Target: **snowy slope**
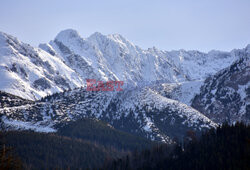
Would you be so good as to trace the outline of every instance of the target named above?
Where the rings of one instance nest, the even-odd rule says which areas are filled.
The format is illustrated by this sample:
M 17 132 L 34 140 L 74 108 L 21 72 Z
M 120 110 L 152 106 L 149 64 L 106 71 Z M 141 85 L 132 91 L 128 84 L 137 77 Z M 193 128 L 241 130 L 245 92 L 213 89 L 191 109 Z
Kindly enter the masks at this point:
M 75 30 L 69 29 L 60 32 L 53 41 L 48 44 L 40 44 L 38 48 L 34 48 L 27 44 L 21 42 L 17 39 L 4 33 L 0 32 L 0 65 L 2 81 L 0 83 L 0 90 L 4 91 L 29 99 L 38 99 L 52 93 L 59 92 L 71 88 L 80 87 L 85 85 L 85 79 L 92 78 L 99 80 L 120 80 L 124 81 L 125 86 L 131 87 L 137 85 L 141 86 L 160 81 L 164 83 L 176 83 L 186 85 L 186 81 L 202 81 L 209 75 L 215 74 L 219 70 L 228 66 L 239 57 L 231 52 L 226 52 L 212 51 L 206 54 L 196 51 L 187 51 L 181 50 L 168 52 L 159 50 L 155 48 L 144 50 L 128 41 L 119 34 L 107 35 L 103 35 L 100 33 L 95 33 L 87 38 L 82 38 Z M 189 105 L 189 98 L 180 100 Z
M 48 53 L 38 48 L 34 48 L 27 44 L 21 42 L 17 39 L 7 34 L 0 32 L 0 75 L 1 79 L 0 84 L 0 90 L 4 91 L 32 100 L 40 98 L 49 94 L 52 94 L 56 92 L 60 92 L 66 89 L 72 88 L 79 87 L 84 83 L 75 72 L 61 61 L 59 58 Z
M 233 62 L 239 57 L 234 55 L 233 51 L 229 52 L 227 52 L 217 51 L 213 50 L 207 53 L 203 53 L 198 51 L 190 51 L 181 50 L 177 51 L 173 51 L 167 52 L 165 54 L 181 71 L 185 73 L 185 74 L 189 79 L 190 80 L 204 80 L 202 79 L 209 77 L 207 76 L 213 75 L 217 72 L 233 63 Z
M 193 130 L 200 132 L 205 129 L 217 126 L 216 124 L 196 110 L 188 106 L 177 101 L 166 98 L 146 86 L 145 88 L 136 88 L 126 91 L 118 92 L 88 92 L 83 89 L 77 89 L 61 93 L 46 97 L 42 101 L 38 101 L 33 104 L 28 104 L 20 106 L 6 107 L 0 109 L 1 118 L 7 128 L 13 128 L 26 129 L 30 127 L 32 129 L 44 131 L 47 129 L 49 131 L 53 131 L 69 121 L 76 120 L 83 117 L 102 119 L 112 125 L 114 128 L 145 137 L 153 140 L 169 142 L 175 137 L 180 138 L 184 136 L 187 130 Z M 13 127 L 11 124 L 13 121 Z
M 199 94 L 200 92 L 200 88 L 203 84 L 203 80 L 195 80 L 193 81 L 188 81 L 176 83 L 158 83 L 151 85 L 152 90 L 153 89 L 163 96 L 171 99 L 176 100 L 182 103 L 186 104 L 190 106 L 195 95 Z
M 186 51 L 182 50 L 178 51 L 172 51 L 168 52 L 159 50 L 155 48 L 151 48 L 147 50 L 144 50 L 130 42 L 118 34 L 109 35 L 105 36 L 100 33 L 95 33 L 86 39 L 81 37 L 76 30 L 67 29 L 59 33 L 54 40 L 50 42 L 51 43 L 46 45 L 54 48 L 53 49 L 65 62 L 69 66 L 78 72 L 80 70 L 80 75 L 85 79 L 87 75 L 90 78 L 98 78 L 102 80 L 113 79 L 123 80 L 127 84 L 131 84 L 135 85 L 144 82 L 146 83 L 159 80 L 172 83 L 175 82 L 181 82 L 189 80 L 203 80 L 209 75 L 215 74 L 218 71 L 230 65 L 237 57 L 228 52 L 212 51 L 206 54 L 198 51 Z M 75 60 L 79 61 L 82 64 L 74 63 Z M 84 67 L 85 72 L 82 72 Z
M 249 124 L 250 120 L 250 44 L 245 49 L 241 50 L 234 50 L 233 52 L 235 56 L 239 56 L 239 59 L 230 66 L 222 70 L 213 76 L 207 78 L 205 82 L 202 86 L 200 94 L 195 97 L 192 104 L 193 107 L 199 110 L 213 120 L 219 123 L 222 123 L 226 121 L 230 123 L 234 123 L 237 121 L 243 121 Z

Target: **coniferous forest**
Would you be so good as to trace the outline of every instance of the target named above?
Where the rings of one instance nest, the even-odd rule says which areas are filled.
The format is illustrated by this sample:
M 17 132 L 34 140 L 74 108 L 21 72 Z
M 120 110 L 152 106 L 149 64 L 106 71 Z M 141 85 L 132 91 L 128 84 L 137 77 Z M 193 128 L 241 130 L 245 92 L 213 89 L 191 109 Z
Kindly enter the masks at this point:
M 79 126 L 84 121 L 85 127 L 90 126 L 95 130 L 95 135 L 87 137 L 83 129 L 73 128 L 73 124 L 66 126 L 62 130 L 57 133 L 51 134 L 40 133 L 29 131 L 15 131 L 1 132 L 1 136 L 0 169 L 86 169 L 133 170 L 176 169 L 238 169 L 245 170 L 250 169 L 250 127 L 241 123 L 237 123 L 231 126 L 227 124 L 222 125 L 216 129 L 212 129 L 204 133 L 200 136 L 196 136 L 194 132 L 188 131 L 186 137 L 181 141 L 177 141 L 173 144 L 163 144 L 150 142 L 136 137 L 132 137 L 133 141 L 128 140 L 127 145 L 117 145 L 121 139 L 126 143 L 127 134 L 117 131 L 113 132 L 100 122 L 96 125 L 93 120 L 88 120 L 84 119 L 75 123 Z M 137 143 L 142 143 L 140 148 Z M 72 133 L 68 134 L 71 128 Z
M 215 130 L 216 129 L 212 129 L 207 132 L 203 133 L 201 137 L 197 138 L 193 133 L 188 133 L 184 141 L 171 146 L 165 145 L 160 145 L 148 150 L 145 150 L 139 153 L 135 152 L 122 158 L 123 159 L 118 159 L 108 162 L 104 165 L 102 169 L 119 170 L 130 170 L 134 169 L 141 170 L 151 170 L 156 169 L 160 170 L 169 169 L 179 169 L 183 170 L 187 169 L 198 170 L 202 169 L 207 170 L 215 169 L 222 170 L 222 169 L 229 170 L 237 169 L 246 170 L 250 170 L 250 126 L 247 126 L 242 123 L 237 123 L 232 126 L 225 124 Z

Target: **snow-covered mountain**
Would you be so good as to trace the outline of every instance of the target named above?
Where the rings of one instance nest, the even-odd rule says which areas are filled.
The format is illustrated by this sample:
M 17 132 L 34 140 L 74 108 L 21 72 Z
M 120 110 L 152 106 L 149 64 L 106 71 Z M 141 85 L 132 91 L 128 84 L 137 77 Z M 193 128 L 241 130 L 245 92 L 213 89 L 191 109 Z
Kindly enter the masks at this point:
M 234 50 L 230 52 L 211 51 L 207 53 L 181 50 L 168 52 L 152 48 L 145 50 L 133 44 L 118 34 L 104 36 L 97 32 L 87 38 L 83 38 L 74 30 L 69 29 L 61 32 L 49 43 L 39 45 L 39 49 L 32 47 L 7 34 L 0 32 L 0 74 L 1 78 L 0 85 L 0 101 L 1 105 L 0 112 L 0 119 L 5 127 L 17 129 L 31 129 L 46 132 L 53 132 L 68 122 L 84 117 L 101 119 L 118 129 L 154 140 L 169 142 L 175 137 L 182 138 L 188 129 L 200 132 L 205 129 L 217 126 L 218 119 L 211 116 L 206 106 L 209 102 L 203 102 L 206 98 L 207 89 L 206 84 L 210 84 L 217 80 L 223 69 L 232 71 L 220 83 L 225 88 L 234 84 L 234 80 L 243 81 L 240 74 L 244 74 L 245 82 L 244 87 L 237 86 L 237 90 L 241 97 L 241 110 L 245 108 L 246 114 L 249 109 L 247 105 L 248 99 L 248 92 L 243 90 L 249 85 L 249 68 L 244 56 L 249 56 L 249 46 L 241 50 Z M 85 90 L 86 79 L 106 80 L 117 80 L 124 81 L 123 91 L 117 92 L 91 92 Z M 223 84 L 232 74 L 232 81 L 227 84 Z M 200 98 L 193 99 L 196 94 L 200 94 Z M 240 65 L 235 68 L 230 69 L 236 63 Z M 204 80 L 214 75 L 211 80 L 207 79 L 204 86 Z M 238 63 L 243 60 L 246 65 Z M 236 82 L 238 86 L 243 83 Z M 225 93 L 223 97 L 229 97 Z M 191 103 L 197 110 L 191 107 Z M 219 113 L 221 117 L 226 116 Z
M 118 34 L 110 35 L 105 36 L 99 33 L 95 33 L 88 38 L 83 38 L 74 30 L 69 29 L 60 32 L 53 41 L 47 44 L 40 44 L 38 48 L 32 47 L 5 33 L 0 32 L 0 67 L 2 80 L 0 84 L 0 90 L 8 92 L 25 98 L 34 100 L 56 92 L 60 92 L 66 89 L 80 87 L 85 84 L 85 79 L 92 78 L 99 80 L 119 80 L 124 81 L 125 86 L 145 85 L 157 81 L 168 83 L 180 83 L 192 80 L 196 81 L 205 79 L 208 75 L 212 75 L 221 69 L 230 65 L 237 57 L 228 52 L 212 51 L 206 54 L 196 51 L 187 51 L 181 50 L 168 52 L 159 50 L 155 48 L 144 50 L 133 44 Z
M 83 38 L 74 30 L 69 29 L 61 32 L 57 35 L 55 39 L 48 44 L 44 44 L 39 46 L 45 50 L 48 49 L 54 53 L 58 54 L 65 63 L 76 71 L 81 70 L 80 74 L 82 78 L 86 78 L 86 74 L 90 78 L 98 78 L 106 80 L 111 79 L 121 80 L 129 84 L 148 83 L 154 81 L 177 82 L 181 82 L 189 80 L 200 80 L 205 78 L 209 75 L 215 74 L 219 70 L 228 66 L 235 60 L 235 56 L 228 52 L 212 51 L 206 54 L 198 51 L 187 51 L 181 50 L 168 52 L 159 50 L 155 48 L 151 48 L 147 50 L 144 50 L 130 42 L 118 34 L 104 36 L 100 33 L 95 33 L 88 38 Z
M 0 109 L 0 113 L 5 127 L 12 129 L 33 129 L 37 131 L 42 131 L 51 132 L 55 131 L 69 121 L 77 120 L 83 117 L 91 118 L 95 118 L 106 121 L 115 128 L 124 131 L 158 141 L 171 142 L 171 139 L 176 138 L 180 138 L 185 135 L 187 130 L 193 130 L 198 132 L 218 125 L 196 110 L 186 105 L 174 100 L 162 96 L 152 89 L 148 88 L 136 88 L 125 91 L 117 92 L 89 92 L 82 88 L 57 94 L 52 95 L 34 103 L 28 103 L 20 106 L 8 107 L 4 107 Z
M 230 66 L 222 70 L 213 76 L 207 78 L 203 86 L 202 86 L 200 94 L 195 97 L 192 104 L 193 107 L 200 111 L 213 120 L 218 123 L 222 123 L 226 121 L 230 123 L 233 123 L 237 121 L 243 121 L 250 124 L 250 44 L 245 49 L 241 50 L 234 50 L 232 53 L 236 56 L 240 57 Z
M 71 88 L 80 87 L 83 83 L 76 72 L 66 65 L 57 57 L 49 54 L 45 51 L 38 48 L 34 48 L 27 44 L 21 42 L 17 39 L 7 34 L 0 32 L 0 75 L 1 79 L 0 84 L 0 90 L 28 99 L 34 100 L 53 93 L 62 91 Z

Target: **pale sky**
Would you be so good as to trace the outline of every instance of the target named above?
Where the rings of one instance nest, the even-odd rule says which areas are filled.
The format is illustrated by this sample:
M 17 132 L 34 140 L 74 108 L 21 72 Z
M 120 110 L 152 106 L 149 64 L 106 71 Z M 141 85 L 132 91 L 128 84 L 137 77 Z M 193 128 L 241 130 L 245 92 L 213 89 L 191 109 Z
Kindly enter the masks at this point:
M 38 46 L 39 43 L 45 43 L 55 38 L 56 34 L 65 29 L 70 28 L 77 30 L 84 39 L 97 31 L 103 34 L 119 33 L 133 43 L 145 49 L 154 46 L 163 50 L 176 50 L 180 49 L 193 50 L 200 50 L 206 52 L 213 49 L 228 51 L 235 48 L 243 48 L 250 43 L 250 0 L 149 0 L 77 0 L 0 0 L 0 31 L 10 34 L 17 37 L 21 40 L 34 46 Z

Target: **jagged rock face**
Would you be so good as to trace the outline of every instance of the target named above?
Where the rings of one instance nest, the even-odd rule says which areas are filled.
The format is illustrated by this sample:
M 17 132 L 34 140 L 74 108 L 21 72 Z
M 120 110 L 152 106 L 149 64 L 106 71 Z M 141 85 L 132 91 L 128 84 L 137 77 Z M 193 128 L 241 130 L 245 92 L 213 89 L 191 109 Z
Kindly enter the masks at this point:
M 117 34 L 105 36 L 99 33 L 95 33 L 86 39 L 82 38 L 75 30 L 64 30 L 57 35 L 55 39 L 48 44 L 48 46 L 53 47 L 56 52 L 67 65 L 73 67 L 74 70 L 86 70 L 85 72 L 80 74 L 85 79 L 87 74 L 91 78 L 98 78 L 102 80 L 112 79 L 125 81 L 126 84 L 137 85 L 143 82 L 150 82 L 162 80 L 166 82 L 180 82 L 190 80 L 200 80 L 210 75 L 231 64 L 235 57 L 226 52 L 212 51 L 206 54 L 198 51 L 183 51 L 185 50 L 167 52 L 159 50 L 155 48 L 144 50 L 133 44 L 121 36 Z M 77 60 L 79 64 L 77 65 L 71 62 Z M 49 48 L 45 47 L 44 50 L 53 51 Z
M 204 84 L 201 89 L 201 93 L 195 97 L 191 106 L 203 113 L 211 119 L 218 123 L 222 123 L 226 121 L 232 123 L 238 121 L 250 122 L 250 45 L 244 50 L 235 50 L 234 54 L 241 57 L 229 67 L 206 79 Z
M 129 42 L 119 35 L 113 35 L 105 36 L 99 33 L 96 33 L 86 39 L 82 38 L 75 30 L 66 30 L 61 32 L 56 36 L 55 40 L 50 42 L 51 45 L 59 55 L 61 55 L 66 64 L 71 65 L 76 70 L 82 70 L 86 71 L 79 74 L 84 78 L 94 78 L 102 80 L 106 80 L 111 79 L 124 81 L 127 84 L 135 85 L 142 81 L 152 81 L 165 79 L 167 81 L 176 81 L 176 76 L 184 80 L 185 75 L 182 75 L 175 66 L 169 63 L 165 57 L 157 57 L 148 52 L 143 50 Z M 80 64 L 71 64 L 74 60 L 78 60 Z
M 0 32 L 0 77 L 1 75 L 0 90 L 8 92 L 20 96 L 24 98 L 34 100 L 42 97 L 46 95 L 51 94 L 72 88 L 79 87 L 84 83 L 75 72 L 61 61 L 58 57 L 52 55 L 38 48 L 34 48 L 27 44 L 21 42 L 17 39 L 9 35 Z
M 80 36 L 75 30 L 66 30 L 59 33 L 54 40 L 47 44 L 40 44 L 38 48 L 34 48 L 27 44 L 21 42 L 17 39 L 4 33 L 0 33 L 0 65 L 2 81 L 0 83 L 0 90 L 8 92 L 25 98 L 34 100 L 56 92 L 60 92 L 67 89 L 80 87 L 85 85 L 85 79 L 110 80 L 119 80 L 124 81 L 125 86 L 134 86 L 158 81 L 162 81 L 166 83 L 180 83 L 184 81 L 195 80 L 201 80 L 223 68 L 230 64 L 238 57 L 226 52 L 212 51 L 206 54 L 196 51 L 183 51 L 185 50 L 167 52 L 159 50 L 155 48 L 144 50 L 131 43 L 120 35 L 116 34 L 106 36 L 99 33 L 96 33 L 85 39 Z

